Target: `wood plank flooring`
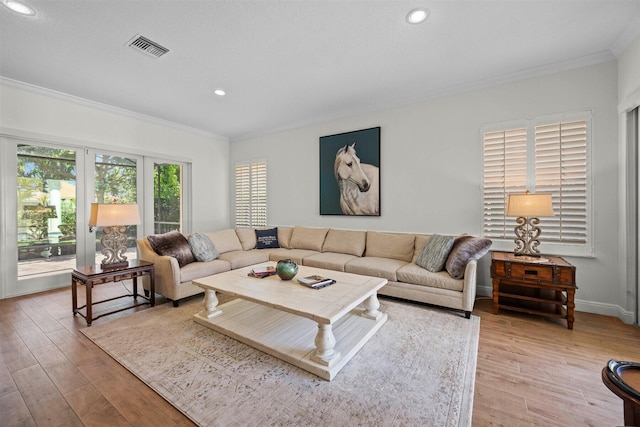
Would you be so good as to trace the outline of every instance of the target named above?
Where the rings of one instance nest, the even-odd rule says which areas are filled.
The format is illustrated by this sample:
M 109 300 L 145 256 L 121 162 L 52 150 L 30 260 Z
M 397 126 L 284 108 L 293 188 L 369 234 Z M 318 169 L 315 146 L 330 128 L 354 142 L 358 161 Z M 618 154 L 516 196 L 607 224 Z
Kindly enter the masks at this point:
M 609 359 L 640 361 L 640 330 L 615 318 L 578 312 L 573 332 L 562 321 L 508 312 L 493 316 L 490 300 L 479 299 L 473 314 L 482 317 L 473 412 L 473 426 L 623 426 L 622 402 L 602 384 L 599 372 Z M 84 318 L 72 316 L 70 288 L 57 290 L 0 301 L 0 425 L 13 426 L 159 426 L 193 426 L 188 419 L 82 335 L 78 329 L 85 327 Z M 102 299 L 122 294 L 124 290 L 120 282 L 96 286 L 96 297 Z M 141 307 L 96 320 L 96 324 L 146 308 Z M 126 299 L 113 302 L 121 305 Z

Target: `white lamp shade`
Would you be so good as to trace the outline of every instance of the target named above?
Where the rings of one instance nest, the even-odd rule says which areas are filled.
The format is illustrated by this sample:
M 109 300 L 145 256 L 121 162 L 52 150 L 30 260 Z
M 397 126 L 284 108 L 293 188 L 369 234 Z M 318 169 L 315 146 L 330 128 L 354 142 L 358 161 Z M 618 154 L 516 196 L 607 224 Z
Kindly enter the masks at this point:
M 89 226 L 121 226 L 139 224 L 141 223 L 137 204 L 106 204 L 92 203 L 91 208 L 91 213 L 89 221 Z
M 539 217 L 552 216 L 554 215 L 552 203 L 552 199 L 550 194 L 538 194 L 523 193 L 519 194 L 509 194 L 507 204 L 507 216 L 528 217 Z

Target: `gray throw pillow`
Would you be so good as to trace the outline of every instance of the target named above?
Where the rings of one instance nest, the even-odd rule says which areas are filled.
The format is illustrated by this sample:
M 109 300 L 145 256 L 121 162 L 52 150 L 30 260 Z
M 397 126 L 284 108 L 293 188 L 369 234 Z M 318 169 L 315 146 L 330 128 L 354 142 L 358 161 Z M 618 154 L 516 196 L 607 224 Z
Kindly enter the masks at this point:
M 154 250 L 158 255 L 165 256 L 171 256 L 177 259 L 180 268 L 195 261 L 187 240 L 179 231 L 173 231 L 162 234 L 148 236 L 147 239 Z
M 455 238 L 454 244 L 446 262 L 445 268 L 452 278 L 457 279 L 463 279 L 467 264 L 471 261 L 479 259 L 488 252 L 492 244 L 491 239 L 473 237 L 473 236 L 464 234 Z
M 448 256 L 454 244 L 454 236 L 445 236 L 435 234 L 427 242 L 417 259 L 416 264 L 432 272 L 438 272 L 443 270 Z
M 209 237 L 203 234 L 195 233 L 189 236 L 188 242 L 192 252 L 196 260 L 202 262 L 206 262 L 211 261 L 218 258 L 219 254 L 215 246 Z
M 272 228 L 263 230 L 257 229 L 255 230 L 257 242 L 256 248 L 258 249 L 279 248 L 278 237 L 278 233 L 277 228 Z

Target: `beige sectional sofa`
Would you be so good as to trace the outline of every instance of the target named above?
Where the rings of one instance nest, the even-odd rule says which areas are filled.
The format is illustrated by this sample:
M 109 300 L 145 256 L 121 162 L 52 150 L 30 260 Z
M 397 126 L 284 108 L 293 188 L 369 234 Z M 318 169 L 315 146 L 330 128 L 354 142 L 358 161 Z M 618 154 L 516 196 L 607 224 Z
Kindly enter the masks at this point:
M 263 262 L 290 259 L 302 265 L 385 278 L 389 283 L 379 290 L 379 294 L 441 306 L 463 311 L 468 319 L 473 309 L 476 292 L 476 276 L 477 260 L 469 261 L 463 269 L 465 278 L 454 280 L 447 271 L 430 272 L 415 263 L 431 235 L 347 230 L 296 226 L 276 228 L 279 248 L 269 249 L 256 249 L 257 239 L 254 229 L 229 229 L 213 232 L 199 233 L 208 236 L 220 256 L 215 260 L 204 262 L 191 262 L 181 267 L 175 257 L 156 254 L 147 238 L 137 240 L 139 258 L 154 263 L 156 275 L 155 288 L 157 293 L 173 300 L 176 307 L 180 299 L 203 292 L 201 288 L 192 284 L 191 280 Z M 148 278 L 143 278 L 143 286 L 148 290 Z

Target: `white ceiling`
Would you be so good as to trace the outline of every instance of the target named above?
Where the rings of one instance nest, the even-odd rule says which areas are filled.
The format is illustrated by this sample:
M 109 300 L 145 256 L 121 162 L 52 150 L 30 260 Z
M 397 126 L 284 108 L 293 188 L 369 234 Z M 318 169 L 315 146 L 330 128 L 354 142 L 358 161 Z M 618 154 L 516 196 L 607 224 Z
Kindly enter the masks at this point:
M 175 1 L 123 0 L 23 0 L 36 10 L 36 17 L 23 17 L 0 5 L 0 77 L 34 85 L 237 140 L 274 131 L 383 109 L 501 82 L 609 60 L 640 33 L 640 0 L 505 0 L 499 1 L 349 0 Z M 170 49 L 162 58 L 152 58 L 125 46 L 138 33 Z M 430 9 L 430 18 L 422 25 L 410 25 L 404 20 L 408 12 L 419 5 Z M 223 88 L 228 94 L 223 98 L 213 94 L 215 88 Z

